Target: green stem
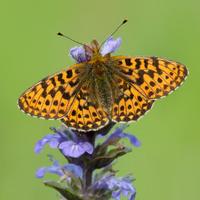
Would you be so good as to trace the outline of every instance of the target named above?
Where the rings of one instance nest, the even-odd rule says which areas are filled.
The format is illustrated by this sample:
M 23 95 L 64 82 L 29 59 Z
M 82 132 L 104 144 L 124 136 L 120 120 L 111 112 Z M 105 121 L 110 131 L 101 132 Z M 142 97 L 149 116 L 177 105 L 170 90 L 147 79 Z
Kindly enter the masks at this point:
M 92 157 L 93 157 L 93 153 L 92 155 L 87 155 L 87 159 L 86 157 L 85 162 L 83 168 L 83 182 L 84 180 L 83 187 L 84 191 L 87 193 L 88 186 L 89 187 L 92 183 L 92 176 L 94 169 L 91 169 L 89 165 L 89 163 Z M 94 147 L 95 145 L 95 140 L 96 134 L 94 133 L 90 135 L 88 135 L 88 140 Z

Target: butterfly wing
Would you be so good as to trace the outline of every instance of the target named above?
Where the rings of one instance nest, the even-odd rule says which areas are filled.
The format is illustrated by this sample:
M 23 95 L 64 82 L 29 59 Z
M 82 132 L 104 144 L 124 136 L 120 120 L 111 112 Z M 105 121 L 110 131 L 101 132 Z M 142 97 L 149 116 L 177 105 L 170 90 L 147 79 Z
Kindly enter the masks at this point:
M 177 88 L 183 82 L 187 75 L 187 71 L 186 67 L 182 64 L 176 62 L 163 59 L 155 57 L 117 57 L 117 56 L 113 59 L 117 60 L 119 67 L 119 71 L 129 80 L 130 80 L 136 89 L 145 96 L 150 99 L 157 99 L 161 97 L 165 96 Z
M 132 57 L 116 56 L 112 58 L 115 60 L 117 64 L 116 72 L 118 79 L 120 94 L 115 100 L 115 102 L 113 106 L 112 117 L 114 121 L 127 121 L 136 120 L 140 117 L 144 115 L 144 113 L 150 109 L 154 101 L 155 100 L 167 95 L 181 85 L 183 81 L 187 75 L 187 70 L 185 66 L 179 63 L 155 57 Z
M 47 119 L 55 119 L 62 118 L 67 112 L 74 100 L 75 95 L 78 91 L 79 86 L 81 83 L 81 77 L 83 77 L 84 69 L 82 64 L 77 64 L 52 76 L 45 78 L 32 87 L 27 90 L 22 94 L 18 100 L 18 104 L 21 110 L 30 115 L 40 117 Z
M 118 78 L 119 82 L 119 88 L 120 92 L 113 105 L 112 114 L 112 120 L 118 122 L 127 122 L 136 120 L 140 117 L 144 115 L 152 106 L 154 100 L 150 100 L 143 95 L 131 84 L 123 79 Z
M 69 111 L 65 117 L 60 120 L 68 127 L 70 127 L 79 131 L 83 131 L 83 132 L 101 129 L 102 128 L 109 123 L 109 119 L 106 113 L 102 107 L 96 100 L 96 97 L 94 96 L 94 92 L 90 90 L 92 88 L 88 86 L 90 84 L 90 80 L 89 76 L 87 82 L 85 82 L 76 96 L 72 105 Z

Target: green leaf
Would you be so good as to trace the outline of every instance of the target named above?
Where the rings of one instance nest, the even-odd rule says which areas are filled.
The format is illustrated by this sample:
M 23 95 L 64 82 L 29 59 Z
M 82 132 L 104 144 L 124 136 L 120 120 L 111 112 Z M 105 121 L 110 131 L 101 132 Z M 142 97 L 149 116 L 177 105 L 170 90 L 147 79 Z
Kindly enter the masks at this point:
M 106 166 L 112 163 L 113 161 L 114 160 L 119 157 L 131 151 L 130 150 L 130 149 L 123 146 L 124 147 L 119 147 L 111 150 L 103 155 L 99 156 L 98 156 L 92 160 L 89 164 L 89 166 L 94 167 L 92 168 L 98 169 Z
M 112 192 L 108 190 L 99 190 L 101 189 L 95 191 L 94 199 L 97 200 L 107 200 L 111 198 L 112 194 Z
M 64 197 L 68 200 L 82 200 L 80 197 L 74 194 L 65 187 L 58 183 L 54 181 L 45 181 L 44 183 L 45 185 L 54 189 L 57 191 Z

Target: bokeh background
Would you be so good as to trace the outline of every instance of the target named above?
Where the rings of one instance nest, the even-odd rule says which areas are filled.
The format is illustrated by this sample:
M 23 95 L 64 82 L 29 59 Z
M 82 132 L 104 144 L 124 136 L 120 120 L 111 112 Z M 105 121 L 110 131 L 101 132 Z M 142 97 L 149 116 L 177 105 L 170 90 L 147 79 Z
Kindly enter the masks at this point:
M 200 130 L 199 126 L 200 71 L 199 60 L 200 48 L 200 15 L 199 11 L 200 3 L 196 0 L 150 0 L 139 1 L 131 0 L 124 1 L 106 0 L 96 1 L 92 0 L 80 1 L 76 0 L 72 1 L 68 0 L 51 1 L 43 0 L 28 0 L 8 1 L 2 0 L 0 9 L 1 31 L 0 44 L 1 48 L 0 57 L 0 92 L 0 128 L 0 199 L 9 200 L 28 200 L 43 199 L 54 200 L 59 198 L 54 191 L 42 185 L 42 181 L 34 177 L 35 170 L 40 166 L 51 165 L 46 155 L 51 153 L 64 162 L 61 156 L 48 148 L 39 155 L 34 154 L 33 149 L 36 141 L 49 132 L 49 126 L 60 126 L 59 121 L 48 121 L 32 118 L 19 111 L 16 104 L 18 96 L 29 86 L 48 75 L 60 70 L 73 63 L 68 54 L 69 48 L 76 46 L 72 42 L 56 36 L 57 31 L 63 32 L 81 42 L 89 42 L 95 38 L 102 42 L 125 17 L 130 21 L 115 36 L 121 36 L 123 40 L 122 46 L 116 54 L 121 55 L 154 55 L 179 61 L 188 66 L 190 74 L 183 86 L 166 98 L 157 102 L 152 110 L 143 118 L 129 127 L 128 131 L 136 135 L 142 143 L 142 147 L 135 149 L 128 155 L 118 160 L 115 168 L 120 169 L 119 175 L 124 175 L 132 172 L 137 180 L 133 183 L 137 189 L 137 200 L 186 200 L 190 199 L 195 200 L 200 199 Z

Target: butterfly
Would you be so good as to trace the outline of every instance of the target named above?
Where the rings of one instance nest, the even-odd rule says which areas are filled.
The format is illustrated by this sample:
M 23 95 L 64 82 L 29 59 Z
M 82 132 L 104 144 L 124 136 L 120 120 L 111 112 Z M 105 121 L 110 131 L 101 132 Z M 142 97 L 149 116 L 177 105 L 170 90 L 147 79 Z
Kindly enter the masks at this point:
M 148 111 L 156 100 L 169 94 L 182 84 L 188 73 L 186 67 L 180 63 L 156 57 L 110 56 L 121 44 L 121 38 L 115 40 L 111 37 L 105 41 L 102 46 L 94 39 L 90 45 L 85 45 L 73 48 L 70 51 L 71 56 L 78 62 L 64 70 L 43 79 L 24 92 L 18 99 L 18 105 L 22 111 L 33 116 L 46 119 L 59 119 L 67 126 L 82 132 L 93 131 L 98 130 L 104 127 L 110 122 L 125 122 L 136 121 Z

